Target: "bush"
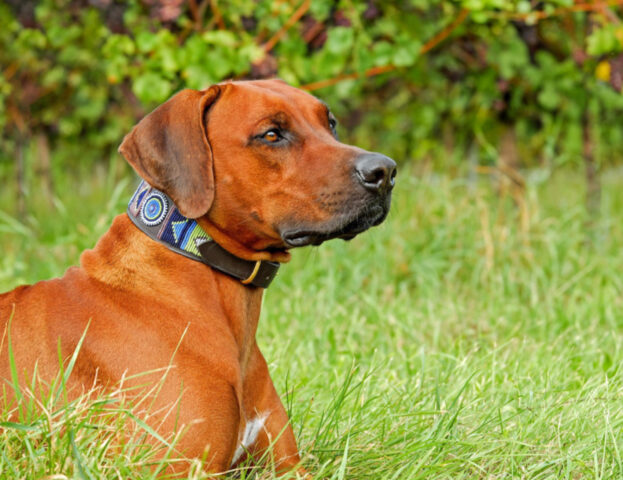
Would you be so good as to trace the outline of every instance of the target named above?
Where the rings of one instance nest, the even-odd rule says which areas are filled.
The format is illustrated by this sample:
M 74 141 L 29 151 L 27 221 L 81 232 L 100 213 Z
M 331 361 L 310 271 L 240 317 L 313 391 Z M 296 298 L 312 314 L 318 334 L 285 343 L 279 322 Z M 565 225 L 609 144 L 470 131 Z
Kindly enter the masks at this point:
M 619 163 L 623 136 L 616 122 L 623 109 L 623 46 L 623 27 L 618 25 L 617 8 L 559 0 L 537 2 L 506 0 L 412 0 L 401 2 L 373 0 L 305 0 L 299 3 L 264 0 L 239 0 L 228 2 L 161 0 L 117 2 L 113 0 L 66 0 L 12 1 L 0 4 L 0 59 L 3 69 L 0 78 L 0 124 L 3 128 L 1 161 L 12 163 L 19 151 L 41 134 L 55 153 L 54 162 L 58 172 L 78 161 L 106 159 L 136 120 L 182 87 L 202 88 L 227 78 L 257 78 L 277 75 L 289 82 L 316 91 L 330 102 L 346 126 L 346 139 L 401 159 L 432 159 L 441 167 L 460 165 L 469 153 L 476 154 L 477 163 L 496 163 L 500 148 L 508 143 L 516 166 L 553 165 L 581 160 L 587 130 L 598 162 Z

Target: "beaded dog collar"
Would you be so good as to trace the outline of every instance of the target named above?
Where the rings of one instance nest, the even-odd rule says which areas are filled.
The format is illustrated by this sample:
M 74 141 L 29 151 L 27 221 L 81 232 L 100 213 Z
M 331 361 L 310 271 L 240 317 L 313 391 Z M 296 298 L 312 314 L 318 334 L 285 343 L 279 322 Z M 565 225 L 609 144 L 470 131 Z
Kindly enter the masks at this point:
M 264 261 L 248 261 L 235 256 L 224 249 L 210 238 L 197 222 L 182 215 L 169 197 L 164 193 L 152 187 L 142 180 L 129 203 L 127 211 L 129 217 L 136 226 L 151 238 L 163 244 L 173 251 L 194 260 L 199 261 L 215 269 L 231 276 L 239 280 L 244 284 L 264 288 L 268 287 L 275 276 L 280 264 L 276 262 Z

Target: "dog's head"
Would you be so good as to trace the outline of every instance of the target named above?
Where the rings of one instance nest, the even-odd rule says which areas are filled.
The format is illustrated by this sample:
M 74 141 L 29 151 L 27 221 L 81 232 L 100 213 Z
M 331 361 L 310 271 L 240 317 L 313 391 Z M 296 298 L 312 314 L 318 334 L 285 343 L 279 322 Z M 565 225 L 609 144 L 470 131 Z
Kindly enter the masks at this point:
M 396 169 L 396 163 L 388 157 L 339 142 L 335 133 L 336 121 L 326 105 L 312 95 L 277 80 L 220 83 L 202 91 L 184 90 L 146 116 L 126 137 L 119 150 L 143 179 L 172 198 L 181 213 L 196 220 L 221 246 L 244 258 L 286 261 L 288 249 L 311 244 L 316 245 L 333 238 L 349 239 L 384 220 L 389 210 Z

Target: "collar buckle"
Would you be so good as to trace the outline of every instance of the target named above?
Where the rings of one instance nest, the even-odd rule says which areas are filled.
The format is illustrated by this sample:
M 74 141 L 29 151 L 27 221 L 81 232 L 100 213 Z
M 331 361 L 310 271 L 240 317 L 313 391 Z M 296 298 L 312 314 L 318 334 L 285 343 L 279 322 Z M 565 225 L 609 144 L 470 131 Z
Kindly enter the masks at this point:
M 244 285 L 263 288 L 267 288 L 275 277 L 280 266 L 279 262 L 257 260 L 257 261 L 245 260 L 234 255 L 229 252 L 212 240 L 204 241 L 197 240 L 197 247 L 200 253 L 202 261 L 213 268 L 229 275 L 237 279 Z
M 127 213 L 134 224 L 149 237 L 166 246 L 171 250 L 182 255 L 205 264 L 212 268 L 239 280 L 242 284 L 266 289 L 276 275 L 280 265 L 278 262 L 245 260 L 230 253 L 215 242 L 201 228 L 195 220 L 184 217 L 177 209 L 172 200 L 165 194 L 159 191 L 142 181 L 129 203 Z
M 249 276 L 245 279 L 240 279 L 241 283 L 246 285 L 251 284 L 256 277 L 260 269 L 260 268 L 262 261 L 257 261 L 256 260 L 255 265 L 253 270 Z

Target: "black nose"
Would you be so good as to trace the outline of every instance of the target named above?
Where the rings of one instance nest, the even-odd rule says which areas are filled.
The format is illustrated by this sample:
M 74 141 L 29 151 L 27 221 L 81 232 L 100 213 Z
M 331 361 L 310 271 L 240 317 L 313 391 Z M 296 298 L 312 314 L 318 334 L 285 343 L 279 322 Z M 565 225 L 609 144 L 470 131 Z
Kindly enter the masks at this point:
M 377 191 L 381 193 L 385 193 L 393 188 L 395 182 L 396 170 L 396 165 L 395 161 L 388 157 L 378 153 L 365 153 L 358 156 L 355 161 L 355 171 L 359 180 L 366 189 L 373 191 Z

